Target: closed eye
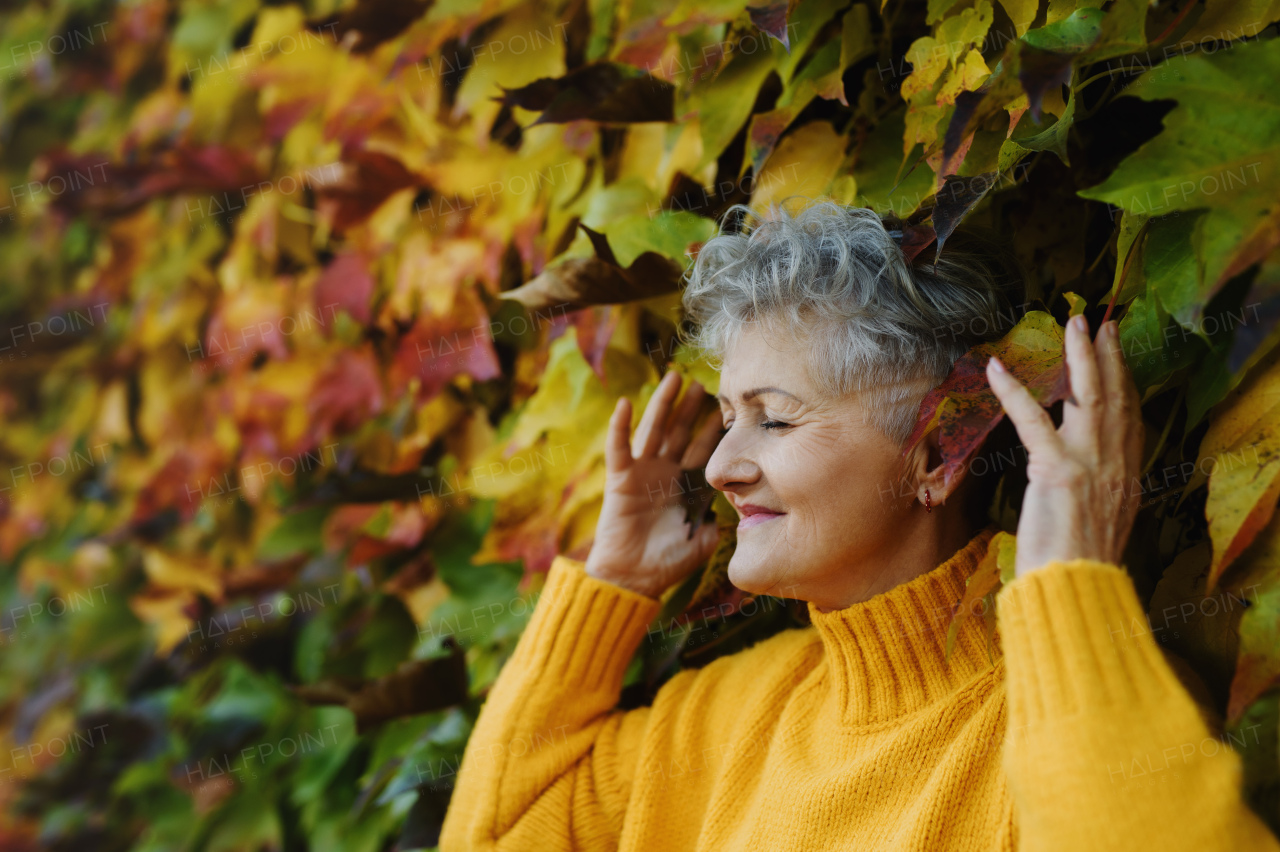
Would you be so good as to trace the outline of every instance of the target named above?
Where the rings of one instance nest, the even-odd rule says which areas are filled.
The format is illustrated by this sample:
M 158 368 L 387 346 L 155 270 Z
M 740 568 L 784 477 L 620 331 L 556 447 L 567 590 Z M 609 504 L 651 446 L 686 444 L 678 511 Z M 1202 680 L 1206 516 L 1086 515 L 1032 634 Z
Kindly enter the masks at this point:
M 762 428 L 771 430 L 789 428 L 791 424 L 775 420 L 771 420 L 761 423 Z

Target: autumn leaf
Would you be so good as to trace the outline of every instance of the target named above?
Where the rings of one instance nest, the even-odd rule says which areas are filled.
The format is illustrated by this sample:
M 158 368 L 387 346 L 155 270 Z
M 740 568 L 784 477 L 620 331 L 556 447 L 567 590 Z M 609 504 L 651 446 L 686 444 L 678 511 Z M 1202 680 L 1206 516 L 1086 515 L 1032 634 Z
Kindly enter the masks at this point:
M 1224 571 L 1252 542 L 1273 517 L 1280 494 L 1280 361 L 1273 357 L 1249 378 L 1224 404 L 1201 443 L 1195 470 L 1201 478 L 1189 484 L 1198 484 L 1207 470 L 1209 486 L 1205 510 L 1213 545 L 1213 558 L 1207 586 L 1213 588 Z
M 127 214 L 154 198 L 184 193 L 222 200 L 230 207 L 238 200 L 242 204 L 244 187 L 257 187 L 264 176 L 251 153 L 218 145 L 177 145 L 152 152 L 139 162 L 115 163 L 107 156 L 97 153 L 75 155 L 62 151 L 50 152 L 42 157 L 35 171 L 36 179 L 53 187 L 78 186 L 77 191 L 61 191 L 52 198 L 54 206 L 68 217 L 92 211 L 113 215 Z
M 1227 712 L 1228 720 L 1239 720 L 1252 703 L 1280 682 L 1280 660 L 1275 651 L 1280 645 L 1280 574 L 1275 570 L 1280 561 L 1280 523 L 1273 519 L 1257 536 L 1253 544 L 1245 553 L 1243 574 L 1249 577 L 1247 586 L 1234 595 L 1248 603 L 1238 623 L 1239 645 L 1235 671 L 1231 683 Z
M 333 260 L 324 270 L 315 285 L 315 308 L 323 317 L 327 309 L 331 316 L 333 308 L 344 310 L 353 318 L 362 324 L 369 324 L 371 317 L 371 304 L 375 283 L 369 272 L 369 260 L 356 253 L 344 253 Z
M 790 50 L 790 46 L 787 20 L 789 11 L 792 4 L 790 0 L 776 0 L 764 5 L 747 7 L 752 22 L 761 30 L 779 41 L 786 49 Z
M 342 232 L 364 221 L 392 194 L 422 183 L 421 179 L 407 168 L 398 158 L 376 151 L 357 151 L 351 153 L 334 173 L 324 172 L 313 184 L 317 200 L 317 212 L 338 232 Z
M 1019 55 L 1019 78 L 1027 95 L 1030 113 L 1033 120 L 1039 123 L 1043 100 L 1050 87 L 1066 85 L 1071 80 L 1076 56 L 1092 47 L 1102 34 L 1103 14 L 1102 9 L 1088 7 L 1075 10 L 1070 16 L 1040 28 L 1030 30 L 1022 37 Z
M 945 653 L 948 659 L 953 650 L 956 639 L 965 619 L 975 617 L 987 618 L 994 613 L 995 597 L 1003 583 L 1009 582 L 1012 578 L 1016 559 L 1016 537 L 1002 531 L 995 534 L 978 566 L 967 580 L 964 594 L 956 606 L 947 630 Z
M 338 433 L 349 430 L 373 414 L 381 410 L 384 403 L 382 380 L 371 352 L 367 350 L 341 351 L 324 373 L 319 376 L 307 402 L 307 407 L 311 416 L 310 433 L 316 445 Z
M 948 482 L 956 475 L 1004 416 L 1002 407 L 987 383 L 985 372 L 987 363 L 993 355 L 999 357 L 1013 375 L 1023 383 L 1042 406 L 1047 407 L 1067 396 L 1068 384 L 1063 356 L 1063 330 L 1049 313 L 1030 311 L 998 342 L 978 344 L 957 361 L 948 377 L 922 399 L 916 426 L 904 445 L 904 454 L 917 444 L 930 429 L 938 429 L 944 476 Z
M 579 226 L 592 237 L 598 256 L 585 258 L 569 258 L 547 269 L 531 281 L 517 288 L 501 294 L 503 298 L 521 303 L 532 314 L 552 308 L 571 311 L 594 305 L 624 303 L 648 298 L 677 290 L 684 272 L 681 266 L 657 252 L 645 251 L 625 268 L 618 265 L 606 239 L 584 226 Z
M 0 260 L 0 564 L 16 579 L 0 590 L 0 613 L 44 603 L 43 618 L 0 663 L 0 678 L 18 702 L 0 714 L 0 739 L 15 745 L 110 720 L 109 743 L 40 764 L 39 774 L 1 786 L 0 846 L 66 848 L 220 848 L 434 848 L 450 785 L 424 783 L 423 765 L 454 775 L 476 712 L 511 657 L 552 559 L 588 555 L 603 499 L 605 425 L 620 395 L 639 417 L 664 365 L 715 389 L 720 377 L 706 355 L 681 344 L 680 277 L 733 203 L 764 207 L 797 193 L 875 209 L 918 265 L 972 218 L 995 231 L 1029 272 L 1025 302 L 1115 318 L 1149 426 L 1141 510 L 1126 557 L 1136 578 L 1161 578 L 1150 603 L 1152 627 L 1173 607 L 1182 623 L 1170 641 L 1243 732 L 1274 723 L 1278 678 L 1272 388 L 1280 344 L 1280 170 L 1274 1 L 931 0 L 926 3 L 717 0 L 563 4 L 354 1 L 337 8 L 136 1 L 91 24 L 71 3 L 0 10 L 5 55 Z M 665 678 L 795 625 L 804 607 L 755 605 L 727 580 L 734 543 L 732 508 L 692 470 L 673 483 L 692 525 L 709 522 L 706 496 L 723 534 L 713 557 L 662 603 L 671 642 L 643 642 L 623 693 L 628 707 L 649 703 Z M 1060 328 L 1034 310 L 1006 338 L 974 348 L 925 402 L 913 439 L 938 428 L 946 472 L 954 478 L 1002 414 L 985 384 L 984 361 L 997 352 L 1047 406 L 1064 390 Z M 981 611 L 990 638 L 998 585 L 1013 578 L 1013 538 L 1003 537 L 967 587 L 950 635 Z M 226 785 L 206 777 L 209 758 L 320 734 L 325 746 L 255 765 Z M 1247 748 L 1243 792 L 1275 826 L 1273 749 Z M 1006 478 L 987 511 L 1007 530 L 1017 525 L 1018 482 Z M 1228 617 L 1184 617 L 1190 601 L 1237 606 Z M 51 594 L 76 606 L 51 618 Z
M 520 88 L 505 92 L 502 99 L 503 104 L 541 112 L 535 124 L 560 123 L 583 119 L 604 122 L 672 121 L 674 87 L 665 81 L 659 80 L 640 70 L 616 63 L 598 63 L 580 68 L 559 79 L 543 78 Z

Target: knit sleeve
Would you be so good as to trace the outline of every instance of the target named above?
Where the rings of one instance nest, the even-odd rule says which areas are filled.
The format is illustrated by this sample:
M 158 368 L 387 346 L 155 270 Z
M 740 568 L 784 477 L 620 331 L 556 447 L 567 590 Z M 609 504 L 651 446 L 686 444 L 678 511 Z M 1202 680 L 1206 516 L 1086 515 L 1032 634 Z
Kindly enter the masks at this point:
M 659 608 L 659 602 L 588 576 L 580 563 L 560 556 L 554 563 L 527 629 L 493 687 L 466 748 L 440 841 L 441 852 L 479 852 L 483 850 L 616 850 L 636 758 L 650 712 L 647 708 L 624 712 L 614 710 L 628 663 Z
M 1087 560 L 1050 564 L 1009 583 L 999 594 L 998 619 L 1006 661 L 1009 723 L 1005 754 L 1021 850 L 1157 850 L 1247 850 L 1278 852 L 1280 844 L 1241 798 L 1241 763 L 1233 748 L 1265 747 L 1255 740 L 1238 741 L 1213 735 L 1156 645 L 1129 576 L 1117 567 Z

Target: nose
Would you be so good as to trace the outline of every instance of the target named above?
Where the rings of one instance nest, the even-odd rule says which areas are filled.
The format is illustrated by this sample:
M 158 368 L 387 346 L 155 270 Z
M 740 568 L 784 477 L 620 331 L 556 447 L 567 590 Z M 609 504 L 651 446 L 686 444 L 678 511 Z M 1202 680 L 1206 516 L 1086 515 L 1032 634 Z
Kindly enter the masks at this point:
M 761 474 L 760 468 L 750 457 L 750 449 L 743 437 L 736 429 L 731 428 L 721 440 L 708 462 L 705 472 L 708 483 L 714 488 L 723 492 L 735 491 L 753 484 L 759 481 Z

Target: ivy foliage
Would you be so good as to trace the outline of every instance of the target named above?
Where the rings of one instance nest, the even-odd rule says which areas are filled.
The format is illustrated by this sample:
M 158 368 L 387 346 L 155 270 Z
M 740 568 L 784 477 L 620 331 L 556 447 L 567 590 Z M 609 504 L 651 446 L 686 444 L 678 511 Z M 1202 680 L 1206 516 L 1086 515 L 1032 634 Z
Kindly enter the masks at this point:
M 996 351 L 1052 405 L 1062 397 L 1061 322 L 1070 314 L 1117 318 L 1148 428 L 1141 512 L 1126 561 L 1151 612 L 1145 630 L 1173 653 L 1240 746 L 1251 803 L 1280 827 L 1277 709 L 1280 681 L 1280 240 L 1280 2 L 1110 0 L 1094 7 L 1071 0 L 781 0 L 633 0 L 302 0 L 53 0 L 0 10 L 0 487 L 0 774 L 0 845 L 7 849 L 204 850 L 433 848 L 464 745 L 486 693 L 522 631 L 553 556 L 586 554 L 602 498 L 604 426 L 619 394 L 641 407 L 663 372 L 676 368 L 715 388 L 715 371 L 678 343 L 680 276 L 730 206 L 824 196 L 898 217 L 911 254 L 939 253 L 962 220 L 1001 233 L 1030 272 L 1027 297 L 1002 338 L 972 352 L 922 409 L 920 428 L 939 428 L 953 468 L 1001 478 L 991 513 L 1009 533 L 1016 529 L 1019 469 L 978 466 L 973 450 L 1000 419 L 979 368 Z M 724 579 L 733 544 L 731 512 L 693 471 L 666 490 L 697 522 L 722 523 L 722 543 L 705 570 L 674 591 L 628 675 L 624 703 L 642 703 L 669 676 L 798 622 L 793 603 L 742 597 Z M 957 616 L 997 588 L 1015 542 L 1003 538 Z

